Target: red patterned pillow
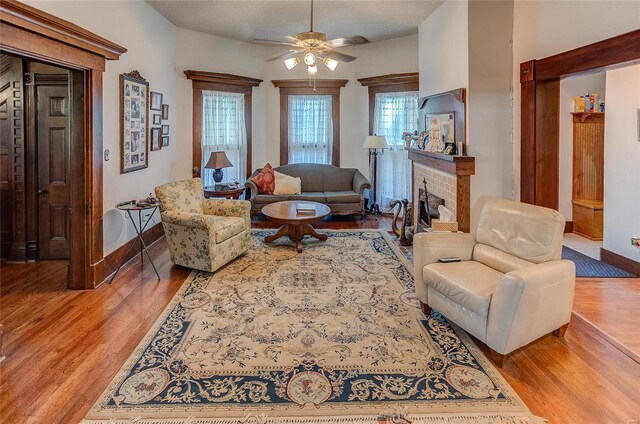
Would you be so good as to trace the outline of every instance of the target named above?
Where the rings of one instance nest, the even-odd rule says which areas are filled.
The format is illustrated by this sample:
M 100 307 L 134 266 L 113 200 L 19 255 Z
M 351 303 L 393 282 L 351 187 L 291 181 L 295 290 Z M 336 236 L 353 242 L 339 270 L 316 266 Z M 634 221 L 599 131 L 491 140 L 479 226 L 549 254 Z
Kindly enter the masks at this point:
M 275 178 L 273 168 L 268 162 L 262 169 L 259 174 L 252 178 L 252 181 L 257 185 L 258 189 L 261 194 L 265 194 L 272 195 L 275 188 Z

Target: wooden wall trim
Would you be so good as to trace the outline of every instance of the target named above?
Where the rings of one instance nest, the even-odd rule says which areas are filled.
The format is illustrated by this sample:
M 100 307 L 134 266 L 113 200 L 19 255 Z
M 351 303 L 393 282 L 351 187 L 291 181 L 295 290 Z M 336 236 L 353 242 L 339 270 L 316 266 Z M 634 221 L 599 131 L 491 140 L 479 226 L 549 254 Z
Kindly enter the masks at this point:
M 218 73 L 204 71 L 186 70 L 184 72 L 187 78 L 192 80 L 193 98 L 192 109 L 193 107 L 193 116 L 192 143 L 193 147 L 192 160 L 192 177 L 201 177 L 202 149 L 201 143 L 202 135 L 202 91 L 217 91 L 239 93 L 244 93 L 245 119 L 245 128 L 247 140 L 247 148 L 246 161 L 247 165 L 246 174 L 247 179 L 252 173 L 252 96 L 253 88 L 259 86 L 263 80 L 254 78 L 230 74 Z
M 560 77 L 570 74 L 634 60 L 640 58 L 640 29 L 617 36 L 544 58 L 536 61 L 535 77 L 537 81 Z
M 288 95 L 328 95 L 332 96 L 332 111 L 333 133 L 332 156 L 332 165 L 336 166 L 340 166 L 340 88 L 345 86 L 349 80 L 333 79 L 315 79 L 315 87 L 309 85 L 309 79 L 292 79 L 290 80 L 272 80 L 273 86 L 280 88 L 280 165 L 288 164 Z
M 440 153 L 430 152 L 412 147 L 411 148 L 407 148 L 410 160 L 423 165 L 434 168 L 453 175 L 466 175 L 468 176 L 475 175 L 475 157 L 470 156 L 447 155 Z
M 195 81 L 227 85 L 232 85 L 244 87 L 258 87 L 263 80 L 255 78 L 230 74 L 191 70 L 187 70 L 183 72 L 189 80 Z
M 123 261 L 128 262 L 132 259 L 140 254 L 140 243 L 138 237 L 133 238 L 112 252 L 106 255 L 104 259 L 105 264 L 102 283 L 108 281 L 112 274 L 116 271 L 118 267 Z M 142 235 L 144 241 L 147 247 L 164 237 L 165 233 L 161 222 L 159 222 L 144 231 Z M 127 253 L 129 254 L 125 257 Z
M 78 289 L 94 288 L 104 277 L 102 219 L 103 209 L 102 160 L 102 118 L 103 87 L 102 82 L 106 59 L 117 60 L 126 49 L 68 22 L 13 0 L 3 0 L 0 4 L 0 50 L 57 65 L 61 65 L 82 72 L 72 72 L 72 85 L 83 101 L 81 110 L 83 123 L 82 134 L 72 132 L 75 142 L 73 161 L 79 165 L 73 178 L 79 181 L 72 189 L 82 206 L 75 208 L 71 251 L 69 288 Z M 71 119 L 81 119 L 77 116 Z
M 127 49 L 76 25 L 72 23 L 15 0 L 1 0 L 0 5 L 0 20 L 16 27 L 21 28 L 56 41 L 70 45 L 97 55 L 109 60 L 117 60 Z
M 559 146 L 559 92 L 555 87 L 562 76 L 624 62 L 640 59 L 640 29 L 541 59 L 527 61 L 520 64 L 521 99 L 521 143 L 520 200 L 529 203 L 557 208 L 557 190 Z
M 358 79 L 361 85 L 368 87 L 369 99 L 369 134 L 373 135 L 374 130 L 375 98 L 377 93 L 403 92 L 414 91 L 419 91 L 419 73 L 405 73 L 403 74 L 391 74 Z
M 600 251 L 601 261 L 617 267 L 623 270 L 640 277 L 640 262 L 638 262 L 620 255 L 601 247 Z
M 273 86 L 280 88 L 294 88 L 313 89 L 310 85 L 309 79 L 289 79 L 285 80 L 272 80 Z M 340 88 L 346 86 L 349 80 L 343 79 L 316 79 L 314 82 L 314 86 L 317 88 Z
M 411 85 L 417 85 L 419 82 L 419 75 L 418 71 L 413 73 L 391 74 L 361 78 L 357 80 L 361 85 L 369 87 L 370 89 L 374 87 L 384 87 L 392 85 L 402 85 L 406 84 Z M 417 89 L 408 89 L 403 91 L 417 91 Z

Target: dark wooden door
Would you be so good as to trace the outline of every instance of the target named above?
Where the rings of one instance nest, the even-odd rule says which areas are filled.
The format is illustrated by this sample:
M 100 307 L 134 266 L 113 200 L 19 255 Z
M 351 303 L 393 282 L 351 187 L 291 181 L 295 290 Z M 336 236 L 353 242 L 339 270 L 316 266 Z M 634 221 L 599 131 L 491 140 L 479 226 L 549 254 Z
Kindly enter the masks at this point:
M 12 198 L 11 157 L 11 146 L 9 114 L 8 105 L 12 96 L 10 84 L 9 73 L 3 65 L 0 77 L 0 259 L 8 259 L 11 247 L 13 227 L 12 204 Z M 2 63 L 5 61 L 3 56 Z
M 68 85 L 43 85 L 37 87 L 37 119 L 38 183 L 37 187 L 39 220 L 38 227 L 38 259 L 68 259 L 70 252 L 70 146 L 69 103 Z

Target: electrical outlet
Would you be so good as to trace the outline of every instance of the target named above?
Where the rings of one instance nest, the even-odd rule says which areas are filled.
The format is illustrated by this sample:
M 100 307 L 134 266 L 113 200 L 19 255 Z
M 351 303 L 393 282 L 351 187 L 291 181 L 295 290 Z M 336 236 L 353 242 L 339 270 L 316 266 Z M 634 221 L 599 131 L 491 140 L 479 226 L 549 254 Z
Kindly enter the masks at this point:
M 640 237 L 632 237 L 631 240 L 631 244 L 636 247 L 639 248 L 640 248 Z

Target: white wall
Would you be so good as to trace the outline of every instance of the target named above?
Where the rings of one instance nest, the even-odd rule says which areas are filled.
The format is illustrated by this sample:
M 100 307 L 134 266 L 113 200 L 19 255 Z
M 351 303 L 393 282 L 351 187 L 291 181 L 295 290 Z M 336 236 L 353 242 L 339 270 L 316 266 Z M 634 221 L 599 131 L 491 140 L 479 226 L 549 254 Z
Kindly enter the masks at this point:
M 368 152 L 361 147 L 368 132 L 368 89 L 360 84 L 356 79 L 373 76 L 399 73 L 418 72 L 418 41 L 417 34 L 369 44 L 341 49 L 340 51 L 358 57 L 355 61 L 348 63 L 340 63 L 334 72 L 330 72 L 323 64 L 319 64 L 318 78 L 343 79 L 350 80 L 341 90 L 340 113 L 340 166 L 357 168 L 367 177 L 369 172 Z M 275 166 L 279 164 L 279 137 L 280 107 L 279 89 L 273 86 L 271 80 L 307 78 L 306 67 L 302 63 L 289 72 L 281 60 L 270 62 L 266 62 L 264 77 L 266 104 L 266 155 L 264 159 Z M 271 58 L 283 52 L 283 48 L 269 47 L 265 58 Z M 255 166 L 265 165 L 261 163 Z
M 513 1 L 494 1 L 472 2 L 448 0 L 419 26 L 419 63 L 421 84 L 420 93 L 424 96 L 459 88 L 467 88 L 467 141 L 469 154 L 476 157 L 476 175 L 472 177 L 472 206 L 481 195 L 511 197 L 512 185 L 511 153 L 512 149 L 512 50 L 511 43 L 513 15 Z
M 271 83 L 272 79 L 306 78 L 306 73 L 302 66 L 292 72 L 287 71 L 281 61 L 267 63 L 264 59 L 281 53 L 283 49 L 271 48 L 177 28 L 143 1 L 38 1 L 26 0 L 28 4 L 78 25 L 127 48 L 127 52 L 117 61 L 108 61 L 104 75 L 103 138 L 104 148 L 110 150 L 111 160 L 104 163 L 104 255 L 108 254 L 136 235 L 122 213 L 114 209 L 115 204 L 131 199 L 145 197 L 156 185 L 192 176 L 192 86 L 183 71 L 189 69 L 233 74 L 264 79 L 263 83 L 254 89 L 252 117 L 253 159 L 252 168 L 260 167 L 268 161 L 275 165 L 279 165 L 279 92 Z M 350 81 L 341 94 L 341 166 L 356 167 L 368 175 L 368 154 L 361 146 L 368 131 L 368 89 L 360 85 L 355 79 L 369 76 L 418 71 L 417 34 L 342 50 L 359 58 L 354 63 L 341 63 L 334 73 L 320 65 L 319 78 L 344 78 Z M 149 154 L 149 168 L 121 175 L 119 157 L 119 74 L 137 70 L 150 82 L 150 90 L 164 93 L 164 103 L 169 105 L 170 147 Z
M 423 22 L 419 26 L 419 51 L 420 97 L 460 88 L 467 88 L 469 80 L 468 45 L 468 2 L 448 0 Z
M 606 76 L 605 154 L 604 221 L 604 233 L 603 248 L 633 260 L 640 262 L 640 249 L 631 245 L 630 238 L 640 236 L 640 144 L 638 130 L 640 115 L 640 64 L 607 71 Z
M 176 97 L 175 74 L 176 27 L 143 1 L 116 2 L 102 1 L 27 1 L 28 4 L 78 25 L 127 48 L 128 52 L 122 55 L 120 60 L 107 62 L 104 75 L 103 108 L 103 148 L 109 150 L 111 159 L 103 163 L 104 240 L 103 244 L 105 256 L 135 236 L 134 230 L 124 214 L 114 209 L 115 204 L 128 200 L 146 197 L 157 185 L 174 180 L 184 174 L 174 159 L 181 146 L 181 141 L 176 136 Z M 119 143 L 119 74 L 137 70 L 150 82 L 150 90 L 164 93 L 163 102 L 169 105 L 170 146 L 159 151 L 149 152 L 149 167 L 132 173 L 120 174 Z M 159 214 L 154 219 L 159 223 Z
M 514 29 L 513 38 L 514 70 L 513 74 L 514 88 L 513 139 L 514 137 L 513 168 L 514 187 L 513 198 L 520 198 L 520 95 L 519 64 L 525 61 L 542 58 L 638 29 L 640 25 L 640 1 L 620 1 L 612 0 L 587 1 L 555 0 L 553 1 L 514 1 Z
M 193 96 L 192 81 L 187 79 L 184 70 L 194 70 L 232 74 L 249 77 L 264 79 L 264 63 L 265 47 L 179 28 L 175 28 L 177 36 L 175 59 L 176 81 L 176 98 L 177 136 L 180 143 L 180 149 L 174 159 L 180 178 L 191 178 L 193 144 L 192 139 L 193 108 L 192 103 Z M 264 165 L 265 153 L 265 116 L 264 111 L 266 86 L 271 84 L 266 80 L 252 90 L 252 164 L 247 165 L 251 169 Z
M 559 210 L 568 222 L 572 219 L 573 155 L 573 129 L 572 102 L 575 97 L 583 95 L 588 91 L 598 93 L 601 99 L 604 99 L 605 91 L 605 71 L 595 71 L 569 76 L 562 79 L 560 83 L 560 111 L 559 134 L 560 145 L 559 148 Z
M 500 0 L 494 1 L 470 2 L 468 8 L 468 50 L 469 58 L 467 108 L 469 154 L 476 158 L 476 175 L 472 177 L 471 201 L 474 205 L 479 197 L 487 195 L 510 198 L 513 187 L 512 176 L 512 80 L 513 65 L 511 40 L 513 29 L 513 1 Z

